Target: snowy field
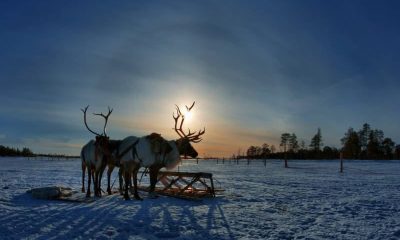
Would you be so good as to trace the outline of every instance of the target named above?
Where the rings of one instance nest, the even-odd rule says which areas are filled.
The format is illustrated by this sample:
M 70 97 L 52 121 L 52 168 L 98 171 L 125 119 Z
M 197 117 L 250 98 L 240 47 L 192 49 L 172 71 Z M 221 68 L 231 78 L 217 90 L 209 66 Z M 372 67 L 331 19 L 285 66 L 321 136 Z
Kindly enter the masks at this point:
M 339 173 L 339 161 L 289 161 L 290 169 L 283 168 L 283 162 L 275 160 L 267 161 L 265 167 L 263 162 L 252 162 L 249 166 L 244 159 L 237 166 L 235 162 L 227 160 L 218 164 L 214 161 L 186 161 L 179 167 L 179 171 L 200 171 L 213 173 L 216 180 L 216 186 L 226 190 L 223 195 L 216 198 L 199 201 L 191 201 L 166 197 L 155 199 L 146 198 L 146 193 L 141 193 L 144 201 L 125 201 L 118 195 L 106 196 L 91 203 L 78 203 L 33 199 L 25 192 L 31 188 L 55 185 L 62 185 L 80 189 L 81 173 L 79 160 L 50 161 L 46 160 L 29 160 L 21 158 L 0 158 L 0 239 L 210 239 L 400 239 L 400 161 L 345 161 L 343 174 Z

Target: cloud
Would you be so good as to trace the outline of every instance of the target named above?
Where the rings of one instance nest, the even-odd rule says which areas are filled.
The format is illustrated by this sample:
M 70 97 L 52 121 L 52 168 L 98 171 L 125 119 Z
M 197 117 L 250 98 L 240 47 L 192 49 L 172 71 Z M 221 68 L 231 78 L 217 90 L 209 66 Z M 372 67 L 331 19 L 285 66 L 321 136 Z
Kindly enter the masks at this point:
M 23 143 L 32 150 L 36 153 L 48 153 L 55 154 L 64 153 L 72 155 L 79 155 L 81 149 L 85 142 L 81 140 L 65 141 L 65 140 L 46 138 L 25 138 L 27 139 L 23 139 Z
M 0 116 L 0 132 L 5 136 L 0 138 L 1 142 L 18 143 L 23 139 L 52 139 L 58 142 L 74 143 L 78 139 L 93 137 L 83 128 L 81 108 L 89 104 L 94 111 L 110 106 L 115 109 L 107 129 L 113 138 L 122 138 L 128 135 L 143 135 L 156 131 L 171 139 L 176 137 L 171 127 L 173 104 L 188 104 L 194 100 L 198 102 L 196 119 L 188 127 L 195 129 L 206 127 L 205 141 L 197 146 L 218 153 L 219 146 L 221 154 L 252 144 L 279 142 L 281 132 L 296 132 L 299 138 L 310 138 L 318 126 L 322 128 L 326 142 L 335 142 L 347 127 L 369 121 L 378 127 L 388 125 L 395 141 L 400 137 L 395 124 L 400 118 L 396 106 L 400 96 L 394 91 L 399 86 L 396 50 L 399 31 L 396 25 L 398 15 L 394 14 L 395 7 L 384 4 L 378 8 L 361 6 L 357 3 L 327 5 L 316 2 L 303 3 L 291 2 L 225 2 L 205 1 L 201 3 L 184 1 L 160 2 L 126 2 L 117 6 L 113 4 L 66 4 L 62 9 L 51 3 L 7 5 L 0 10 L 5 21 L 0 30 L 3 36 L 0 40 L 2 56 L 0 67 L 0 82 L 8 88 L 0 97 L 3 104 Z M 93 128 L 102 129 L 101 120 L 90 119 Z M 57 145 L 41 142 L 46 146 L 62 151 Z M 65 145 L 67 151 L 78 151 L 72 146 Z M 373 15 L 380 18 L 369 18 Z

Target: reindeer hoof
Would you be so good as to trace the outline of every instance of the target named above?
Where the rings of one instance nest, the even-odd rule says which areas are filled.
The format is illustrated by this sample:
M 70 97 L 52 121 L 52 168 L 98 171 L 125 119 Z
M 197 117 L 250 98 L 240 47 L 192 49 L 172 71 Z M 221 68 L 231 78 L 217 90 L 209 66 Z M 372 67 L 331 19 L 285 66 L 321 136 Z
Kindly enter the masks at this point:
M 135 199 L 138 200 L 142 201 L 143 199 L 138 195 L 134 195 Z
M 130 197 L 125 195 L 124 196 L 125 201 L 126 200 L 130 200 Z
M 148 194 L 148 198 L 153 199 L 155 199 L 159 197 L 155 192 L 151 192 Z
M 86 198 L 90 198 L 92 196 L 90 194 L 86 194 Z

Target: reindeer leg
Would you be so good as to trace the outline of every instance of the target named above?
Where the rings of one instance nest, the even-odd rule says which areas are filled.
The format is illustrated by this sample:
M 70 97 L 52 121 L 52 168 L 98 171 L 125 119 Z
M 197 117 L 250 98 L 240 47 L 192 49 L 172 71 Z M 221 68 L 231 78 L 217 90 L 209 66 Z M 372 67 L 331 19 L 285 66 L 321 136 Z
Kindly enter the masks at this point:
M 158 169 L 156 168 L 150 167 L 149 171 L 150 173 L 150 192 L 154 192 L 157 179 L 158 171 Z
M 133 175 L 134 191 L 134 195 L 135 199 L 140 200 L 144 200 L 139 196 L 138 191 L 137 181 L 137 177 L 138 169 L 140 168 L 138 168 L 134 170 Z
M 121 166 L 118 172 L 119 182 L 119 190 L 121 195 L 123 195 L 123 180 L 122 171 L 123 173 L 122 168 L 122 166 Z
M 149 168 L 150 174 L 150 184 L 149 197 L 152 198 L 156 198 L 157 196 L 154 191 L 155 191 L 155 186 L 157 182 L 157 180 L 159 169 L 158 167 L 151 167 Z
M 97 196 L 97 179 L 96 174 L 97 176 L 95 169 L 92 173 L 92 178 L 93 178 L 92 180 L 93 184 L 93 188 L 94 196 Z
M 88 183 L 86 197 L 90 197 L 91 194 L 90 189 L 91 182 L 92 178 L 92 171 L 90 167 L 87 167 L 88 177 Z
M 99 173 L 98 178 L 98 192 L 100 198 L 102 196 L 101 183 L 103 173 L 105 168 L 102 168 Z
M 95 171 L 95 190 L 96 188 L 95 192 L 95 196 L 100 197 L 99 186 L 99 171 Z
M 92 171 L 91 175 L 92 181 L 93 185 L 95 181 L 95 176 L 93 168 L 91 171 Z M 95 187 L 94 186 L 93 191 L 95 191 Z
M 129 179 L 129 188 L 131 189 L 134 187 L 132 186 L 133 180 L 133 172 L 132 172 Z
M 124 178 L 125 176 L 125 188 L 124 199 L 126 200 L 130 200 L 128 189 L 130 184 L 129 185 L 130 179 L 130 175 L 129 171 L 125 171 Z
M 114 168 L 114 166 L 110 166 L 109 164 L 107 174 L 108 187 L 107 188 L 107 192 L 110 196 L 112 194 L 111 190 L 110 183 L 111 174 Z
M 86 166 L 84 162 L 82 160 L 82 191 L 81 189 L 82 193 L 85 193 L 85 182 L 84 184 L 85 178 Z

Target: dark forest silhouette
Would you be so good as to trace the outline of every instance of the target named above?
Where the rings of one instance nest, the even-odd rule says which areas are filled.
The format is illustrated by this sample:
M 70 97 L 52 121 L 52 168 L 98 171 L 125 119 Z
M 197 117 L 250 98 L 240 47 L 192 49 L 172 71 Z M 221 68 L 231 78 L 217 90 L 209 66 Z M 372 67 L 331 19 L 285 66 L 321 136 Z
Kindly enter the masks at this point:
M 235 156 L 240 158 L 242 157 L 256 159 L 263 159 L 267 158 L 272 159 L 339 159 L 341 152 L 344 159 L 374 159 L 378 160 L 383 159 L 400 159 L 400 145 L 396 145 L 392 139 L 384 136 L 384 132 L 379 129 L 372 129 L 368 123 L 364 123 L 362 128 L 357 131 L 352 128 L 349 128 L 341 140 L 342 148 L 340 149 L 323 145 L 321 129 L 318 128 L 317 132 L 312 138 L 308 147 L 306 147 L 304 140 L 299 144 L 297 137 L 295 133 L 283 133 L 281 136 L 280 151 L 275 151 L 275 146 L 265 143 L 260 146 L 251 146 L 247 149 L 246 156 Z
M 22 156 L 27 157 L 34 156 L 33 152 L 30 149 L 25 147 L 21 150 L 20 150 L 17 148 L 12 148 L 1 145 L 0 146 L 0 156 Z
M 41 157 L 49 159 L 71 159 L 80 158 L 80 156 L 67 155 L 63 154 L 51 154 L 33 153 L 30 149 L 25 147 L 21 150 L 18 148 L 13 148 L 1 145 L 0 146 L 0 157 Z

